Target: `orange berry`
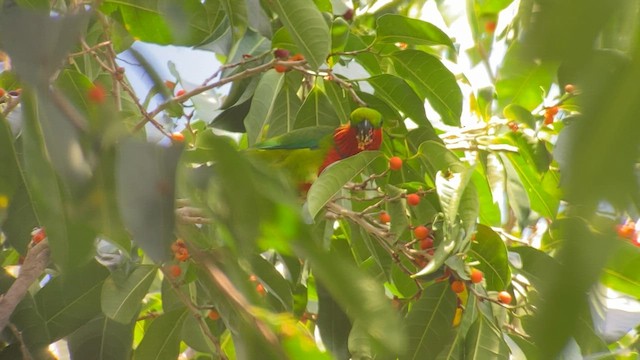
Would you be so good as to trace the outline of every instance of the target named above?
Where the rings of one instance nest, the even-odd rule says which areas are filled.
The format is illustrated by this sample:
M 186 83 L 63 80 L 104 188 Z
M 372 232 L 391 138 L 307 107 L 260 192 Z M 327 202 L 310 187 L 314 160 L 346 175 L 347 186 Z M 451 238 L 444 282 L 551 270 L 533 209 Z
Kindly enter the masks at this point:
M 174 89 L 176 85 L 176 83 L 172 81 L 166 80 L 164 83 L 167 88 L 171 90 L 175 90 Z
M 258 293 L 259 294 L 263 296 L 266 294 L 266 291 L 263 285 L 259 283 L 256 286 L 256 290 Z
M 187 249 L 185 248 L 181 248 L 177 251 L 175 252 L 175 256 L 176 260 L 181 261 L 185 261 L 189 258 L 189 254 Z
M 485 31 L 490 34 L 495 32 L 497 25 L 498 24 L 494 21 L 487 21 L 485 24 Z
M 0 88 L 0 97 L 3 97 L 6 93 L 4 89 L 2 88 Z
M 274 68 L 278 73 L 282 73 L 286 72 L 290 70 L 288 66 L 283 65 L 279 64 L 276 64 L 274 67 Z
M 617 232 L 620 237 L 627 239 L 631 239 L 635 233 L 635 223 L 631 222 L 625 224 L 622 224 L 617 226 Z
M 402 167 L 403 163 L 402 159 L 396 156 L 389 158 L 389 168 L 392 170 L 400 170 Z
M 420 240 L 427 238 L 430 233 L 430 229 L 425 226 L 421 225 L 414 228 L 413 233 L 415 237 L 416 238 Z
M 381 223 L 385 224 L 390 222 L 391 221 L 391 217 L 388 213 L 384 212 L 381 212 L 379 216 L 379 219 Z
M 45 232 L 44 228 L 34 228 L 34 229 L 31 233 L 32 239 L 31 239 L 34 244 L 37 244 L 46 238 L 47 236 Z
M 178 278 L 181 275 L 182 271 L 182 270 L 179 265 L 171 265 L 169 268 L 170 275 L 174 278 Z
M 96 84 L 89 89 L 87 94 L 90 101 L 96 103 L 101 104 L 102 102 L 103 104 L 106 99 L 106 92 L 104 88 L 100 85 Z
M 471 270 L 470 278 L 472 283 L 479 283 L 483 280 L 484 276 L 482 271 L 479 270 L 474 268 L 474 269 Z
M 300 61 L 305 60 L 304 56 L 302 54 L 298 53 L 289 58 L 290 61 Z
M 183 142 L 185 139 L 185 135 L 180 132 L 175 132 L 170 135 L 170 136 L 173 141 L 178 142 Z
M 458 294 L 461 293 L 465 290 L 465 286 L 464 282 L 459 280 L 455 280 L 450 285 L 453 292 Z
M 417 206 L 420 202 L 421 199 L 419 195 L 414 193 L 412 194 L 408 194 L 406 197 L 408 204 L 412 206 Z
M 574 85 L 572 84 L 566 84 L 564 88 L 565 92 L 570 93 L 574 93 L 576 89 Z
M 512 300 L 512 297 L 510 293 L 506 291 L 502 291 L 498 293 L 498 299 L 501 303 L 506 304 L 510 304 Z
M 433 244 L 433 239 L 427 237 L 421 240 L 420 241 L 420 248 L 423 250 L 428 250 L 433 248 L 434 242 Z M 430 251 L 429 250 L 429 254 L 431 255 L 434 253 Z
M 218 320 L 220 318 L 220 314 L 215 310 L 213 309 L 209 311 L 207 315 L 209 319 L 210 319 L 214 321 Z
M 507 123 L 507 125 L 513 132 L 517 132 L 519 130 L 519 126 L 516 122 L 512 121 L 511 121 Z
M 252 282 L 257 282 L 258 280 L 257 276 L 253 274 L 251 276 L 250 274 L 249 280 Z
M 408 44 L 404 42 L 398 42 L 394 44 L 401 50 L 406 50 L 408 46 Z
M 558 112 L 559 110 L 557 106 L 553 106 L 545 109 L 545 115 L 555 116 Z
M 179 97 L 185 94 L 187 92 L 183 89 L 181 89 L 176 92 L 176 97 Z

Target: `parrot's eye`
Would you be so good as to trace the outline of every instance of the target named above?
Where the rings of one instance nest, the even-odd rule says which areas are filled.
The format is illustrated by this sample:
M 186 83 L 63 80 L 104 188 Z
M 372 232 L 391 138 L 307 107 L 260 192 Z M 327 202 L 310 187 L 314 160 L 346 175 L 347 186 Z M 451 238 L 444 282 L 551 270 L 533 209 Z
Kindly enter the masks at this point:
M 372 143 L 373 139 L 373 131 L 374 133 L 373 125 L 366 119 L 356 125 L 357 128 L 356 137 L 358 148 L 360 151 L 365 150 L 368 145 Z

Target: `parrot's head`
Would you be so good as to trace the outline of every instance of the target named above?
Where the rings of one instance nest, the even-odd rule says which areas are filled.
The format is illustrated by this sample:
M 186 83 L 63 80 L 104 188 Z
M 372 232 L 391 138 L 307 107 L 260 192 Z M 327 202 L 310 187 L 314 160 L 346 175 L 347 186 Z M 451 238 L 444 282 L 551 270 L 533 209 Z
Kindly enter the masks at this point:
M 361 107 L 356 109 L 351 113 L 350 118 L 351 126 L 355 129 L 356 135 L 357 146 L 359 150 L 369 149 L 371 144 L 377 139 L 376 132 L 381 132 L 382 122 L 382 117 L 380 113 L 374 109 Z

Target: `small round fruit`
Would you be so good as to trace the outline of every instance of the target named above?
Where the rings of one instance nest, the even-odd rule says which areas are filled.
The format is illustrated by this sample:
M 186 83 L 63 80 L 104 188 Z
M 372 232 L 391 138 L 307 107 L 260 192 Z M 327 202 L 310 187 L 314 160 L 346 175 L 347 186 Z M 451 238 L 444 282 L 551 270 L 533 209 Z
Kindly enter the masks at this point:
M 259 294 L 263 296 L 266 294 L 266 291 L 263 285 L 259 283 L 256 286 L 256 290 L 258 293 Z
M 351 21 L 353 19 L 354 13 L 353 9 L 350 8 L 345 11 L 345 13 L 341 16 L 347 21 Z
M 183 142 L 185 139 L 185 135 L 180 132 L 175 132 L 171 134 L 171 139 L 176 142 Z
M 555 116 L 558 112 L 559 110 L 557 106 L 553 106 L 545 109 L 545 115 Z
M 403 164 L 403 162 L 401 158 L 396 156 L 394 156 L 389 159 L 389 168 L 392 170 L 396 171 L 401 169 Z
M 414 228 L 413 233 L 415 237 L 416 238 L 420 240 L 427 238 L 429 236 L 430 232 L 429 228 L 428 228 L 425 226 L 421 225 Z
M 6 93 L 4 89 L 2 88 L 0 88 L 0 98 L 4 96 Z
M 495 32 L 497 25 L 498 24 L 494 21 L 487 21 L 485 24 L 485 31 L 490 34 Z
M 484 276 L 482 271 L 479 270 L 474 268 L 474 269 L 471 270 L 470 278 L 472 283 L 479 283 L 483 280 Z
M 427 238 L 421 240 L 420 242 L 420 246 L 421 250 L 428 250 L 433 248 L 434 242 L 433 244 L 433 239 L 427 237 Z M 430 255 L 432 255 L 431 253 Z
M 182 270 L 179 265 L 171 265 L 169 269 L 170 275 L 174 278 L 176 278 L 180 276 L 182 272 Z
M 566 84 L 564 88 L 565 92 L 570 93 L 570 94 L 575 92 L 576 89 L 574 85 L 572 84 Z
M 391 217 L 388 213 L 384 212 L 381 212 L 379 216 L 379 219 L 381 223 L 386 224 L 390 222 L 391 221 Z
M 450 285 L 453 292 L 457 294 L 461 293 L 465 290 L 465 286 L 464 282 L 459 280 L 455 280 Z
M 304 56 L 302 54 L 298 53 L 289 58 L 290 61 L 300 61 L 305 60 Z
M 278 64 L 277 63 L 274 67 L 275 71 L 279 73 L 283 73 L 289 71 L 289 67 L 284 65 Z
M 176 93 L 176 97 L 179 97 L 185 94 L 187 92 L 183 89 L 179 90 Z
M 96 103 L 101 104 L 102 102 L 103 104 L 106 99 L 106 92 L 104 88 L 100 85 L 94 85 L 88 90 L 88 94 L 87 94 L 90 101 Z
M 184 248 L 177 249 L 179 250 L 175 252 L 174 256 L 176 260 L 181 261 L 185 261 L 189 258 L 189 254 L 187 249 L 185 248 Z
M 274 56 L 277 58 L 282 59 L 286 59 L 290 56 L 290 52 L 288 50 L 284 49 L 275 49 L 274 52 Z
M 249 278 L 250 281 L 253 282 L 257 282 L 258 280 L 257 276 L 253 274 L 251 274 Z
M 210 309 L 207 315 L 209 319 L 215 321 L 219 319 L 220 317 L 220 315 L 216 310 L 212 309 L 211 311 Z
M 35 228 L 31 233 L 32 238 L 32 242 L 35 244 L 37 244 L 39 243 L 47 237 L 44 228 Z
M 512 297 L 510 293 L 506 291 L 502 291 L 498 293 L 498 301 L 504 304 L 510 304 L 512 300 Z
M 621 224 L 617 226 L 617 232 L 620 237 L 627 239 L 631 239 L 635 232 L 635 223 L 630 222 L 632 223 L 622 224 Z
M 406 196 L 407 202 L 409 205 L 413 206 L 417 206 L 420 202 L 421 199 L 419 195 L 414 193 L 413 194 L 409 194 Z

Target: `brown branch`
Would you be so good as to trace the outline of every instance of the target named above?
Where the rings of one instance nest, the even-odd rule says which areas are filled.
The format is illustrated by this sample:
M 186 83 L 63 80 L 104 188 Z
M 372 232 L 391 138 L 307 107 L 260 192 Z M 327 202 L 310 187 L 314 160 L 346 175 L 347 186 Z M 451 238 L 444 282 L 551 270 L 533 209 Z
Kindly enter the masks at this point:
M 16 307 L 26 295 L 30 286 L 40 277 L 49 263 L 50 257 L 50 251 L 48 241 L 44 240 L 29 249 L 23 264 L 20 269 L 20 273 L 6 293 L 0 297 L 0 333 L 9 323 L 9 319 Z
M 112 45 L 112 42 L 109 40 L 97 44 L 91 47 L 90 47 L 78 52 L 69 54 L 68 57 L 75 57 L 89 53 L 91 53 L 103 47 Z
M 22 354 L 22 359 L 25 360 L 32 360 L 33 358 L 30 353 L 28 348 L 25 343 L 21 333 L 17 327 L 13 324 L 9 322 L 8 327 L 16 338 L 20 344 L 20 350 Z

